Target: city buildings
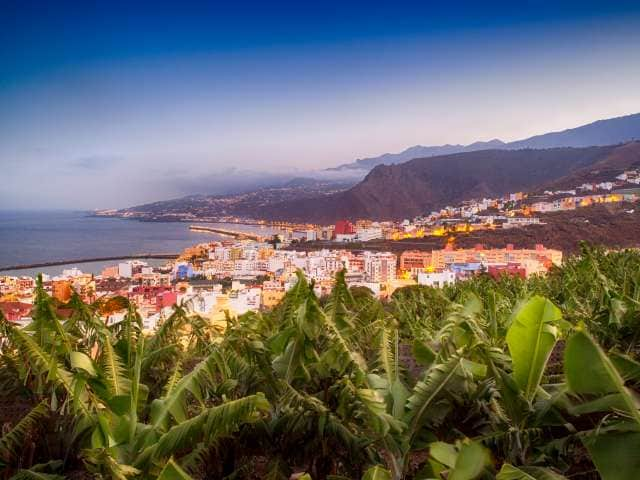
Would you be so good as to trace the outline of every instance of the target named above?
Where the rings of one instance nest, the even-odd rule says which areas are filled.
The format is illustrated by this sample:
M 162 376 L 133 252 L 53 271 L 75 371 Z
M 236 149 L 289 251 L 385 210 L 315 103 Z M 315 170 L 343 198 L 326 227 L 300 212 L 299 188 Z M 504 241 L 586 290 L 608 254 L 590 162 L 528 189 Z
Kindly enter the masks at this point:
M 446 249 L 429 251 L 406 250 L 399 256 L 392 253 L 363 250 L 328 249 L 304 251 L 278 249 L 269 243 L 251 240 L 232 240 L 202 244 L 192 249 L 188 260 L 185 255 L 165 266 L 154 267 L 138 261 L 123 262 L 106 268 L 97 276 L 84 273 L 78 269 L 65 269 L 59 277 L 44 277 L 43 285 L 62 309 L 76 291 L 85 301 L 125 297 L 136 305 L 146 330 L 152 330 L 173 312 L 173 305 L 178 305 L 224 328 L 226 317 L 275 307 L 296 283 L 298 272 L 302 272 L 313 285 L 314 292 L 319 298 L 331 293 L 337 271 L 345 270 L 345 280 L 350 287 L 366 287 L 378 297 L 387 298 L 398 288 L 417 284 L 440 288 L 465 278 L 485 272 L 497 277 L 501 275 L 528 276 L 546 271 L 550 265 L 561 263 L 562 253 L 539 245 L 532 249 L 517 249 L 512 244 L 502 249 L 487 249 L 479 245 L 472 249 L 456 249 L 449 245 Z M 27 322 L 34 295 L 35 282 L 31 277 L 0 277 L 0 307 L 10 321 Z M 111 303 L 104 316 L 106 323 L 111 324 L 121 321 L 126 313 L 126 304 Z M 342 224 L 335 229 L 344 232 L 376 229 L 376 235 L 380 233 L 381 225 L 372 223 L 358 225 Z

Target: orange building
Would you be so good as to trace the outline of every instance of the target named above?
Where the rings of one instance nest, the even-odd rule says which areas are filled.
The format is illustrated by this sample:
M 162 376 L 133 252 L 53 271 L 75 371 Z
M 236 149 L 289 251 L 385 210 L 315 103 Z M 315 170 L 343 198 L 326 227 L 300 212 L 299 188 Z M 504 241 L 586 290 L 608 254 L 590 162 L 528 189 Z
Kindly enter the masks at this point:
M 70 300 L 72 293 L 71 282 L 68 280 L 54 280 L 52 283 L 52 296 L 64 304 Z
M 258 250 L 258 254 L 257 256 L 259 260 L 267 260 L 275 254 L 274 249 L 270 247 L 260 247 Z
M 103 269 L 101 273 L 101 277 L 106 278 L 117 278 L 119 275 L 119 270 L 117 265 L 113 266 L 110 266 Z
M 523 263 L 528 260 L 548 261 L 556 265 L 560 265 L 562 261 L 562 252 L 558 250 L 548 249 L 540 244 L 536 245 L 534 249 L 515 249 L 513 245 L 509 244 L 506 248 L 498 249 L 486 249 L 481 245 L 476 245 L 476 247 L 469 249 L 455 249 L 449 244 L 445 249 L 432 251 L 431 265 L 436 269 L 443 269 L 448 265 L 456 263 L 472 263 L 479 262 L 487 264 L 496 264 Z
M 403 252 L 400 256 L 400 271 L 412 271 L 416 269 L 422 270 L 431 264 L 431 259 L 432 257 L 431 252 L 426 251 L 408 250 Z

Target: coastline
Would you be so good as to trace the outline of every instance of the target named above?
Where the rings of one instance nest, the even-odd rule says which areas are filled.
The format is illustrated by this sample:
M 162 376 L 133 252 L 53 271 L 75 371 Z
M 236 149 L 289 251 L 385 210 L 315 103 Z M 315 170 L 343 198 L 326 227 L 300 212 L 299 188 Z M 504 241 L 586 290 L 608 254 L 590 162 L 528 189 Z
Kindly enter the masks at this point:
M 36 210 L 32 211 L 3 211 L 0 217 L 0 235 L 3 239 L 4 250 L 0 256 L 0 275 L 31 275 L 39 272 L 57 274 L 60 269 L 75 266 L 89 272 L 98 272 L 109 263 L 134 259 L 167 261 L 176 258 L 183 249 L 205 241 L 222 239 L 224 235 L 212 231 L 200 232 L 189 229 L 189 223 L 196 227 L 200 226 L 233 231 L 239 235 L 267 237 L 285 228 L 250 220 L 243 222 L 213 222 L 209 219 L 145 219 L 111 215 L 96 215 L 94 211 L 80 210 L 65 210 L 47 211 Z M 121 220 L 138 220 L 128 222 Z
M 126 259 L 153 259 L 167 261 L 177 256 L 183 249 L 213 238 L 188 230 L 188 224 L 171 222 L 161 224 L 157 222 L 125 222 L 119 217 L 104 217 L 99 220 L 88 210 L 47 210 L 11 211 L 0 211 L 0 236 L 2 243 L 0 254 L 0 274 L 5 275 L 10 271 L 17 275 L 43 270 L 55 273 L 63 268 L 81 264 L 83 269 L 101 270 L 101 264 Z
M 174 259 L 179 257 L 179 253 L 161 253 L 157 254 L 147 253 L 142 253 L 140 254 L 115 256 L 75 259 L 68 259 L 64 260 L 25 264 L 5 266 L 0 266 L 0 273 L 7 271 L 20 270 L 24 270 L 47 267 L 62 266 L 100 262 L 120 260 L 151 259 Z

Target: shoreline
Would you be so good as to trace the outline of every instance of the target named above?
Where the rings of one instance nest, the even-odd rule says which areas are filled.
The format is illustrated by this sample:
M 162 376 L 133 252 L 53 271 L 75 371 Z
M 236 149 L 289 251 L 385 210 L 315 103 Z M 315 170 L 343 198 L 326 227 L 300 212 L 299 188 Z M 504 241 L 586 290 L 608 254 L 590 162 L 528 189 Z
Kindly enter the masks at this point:
M 160 219 L 136 218 L 111 215 L 97 215 L 92 211 L 82 210 L 70 211 L 65 210 L 62 212 L 79 214 L 79 218 L 90 219 L 115 219 L 119 221 L 128 220 L 130 224 L 153 224 L 180 225 L 180 229 L 202 234 L 211 233 L 223 236 L 256 237 L 260 235 L 262 229 L 278 229 L 275 225 L 266 225 L 258 221 L 252 220 L 233 222 L 223 222 L 205 218 L 191 219 L 191 223 L 186 219 Z M 179 257 L 179 250 L 172 250 L 139 252 L 104 252 L 105 254 L 90 255 L 93 252 L 85 252 L 89 255 L 75 257 L 60 255 L 55 259 L 42 259 L 34 260 L 24 259 L 15 263 L 9 263 L 10 258 L 4 259 L 9 261 L 0 265 L 0 275 L 13 274 L 18 274 L 18 272 L 39 269 L 50 269 L 54 267 L 63 267 L 75 265 L 82 265 L 122 260 L 171 260 Z M 235 226 L 248 231 L 238 231 L 228 232 L 227 228 L 231 229 Z M 225 232 L 219 231 L 215 226 L 206 224 L 218 224 Z M 195 240 L 188 245 L 197 244 L 199 240 Z M 42 211 L 35 211 L 36 214 Z
M 88 263 L 121 260 L 150 259 L 175 259 L 179 257 L 179 254 L 175 253 L 141 253 L 143 254 L 131 255 L 126 255 L 102 257 L 62 260 L 27 264 L 4 266 L 0 266 L 0 272 L 18 270 L 26 270 L 36 268 L 59 266 Z

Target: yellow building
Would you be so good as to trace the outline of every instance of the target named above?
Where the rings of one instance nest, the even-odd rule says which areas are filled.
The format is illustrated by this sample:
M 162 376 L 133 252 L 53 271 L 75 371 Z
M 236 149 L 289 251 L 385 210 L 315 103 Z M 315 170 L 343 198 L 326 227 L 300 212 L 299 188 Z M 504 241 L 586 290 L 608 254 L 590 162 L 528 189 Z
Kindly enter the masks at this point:
M 72 287 L 75 291 L 79 294 L 83 301 L 90 303 L 95 300 L 95 296 L 96 288 L 95 281 L 92 274 L 83 274 L 73 278 Z
M 229 259 L 233 261 L 238 260 L 242 258 L 243 250 L 241 247 L 234 247 L 230 249 L 229 254 Z
M 262 293 L 262 307 L 268 309 L 273 308 L 279 304 L 279 303 L 284 297 L 286 293 L 284 287 L 280 288 L 263 288 Z
M 274 255 L 275 251 L 272 247 L 259 247 L 257 256 L 259 260 L 267 260 Z

